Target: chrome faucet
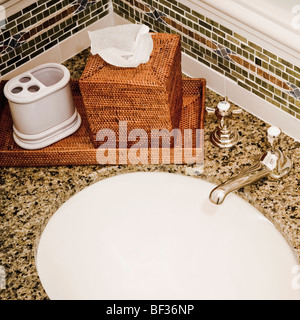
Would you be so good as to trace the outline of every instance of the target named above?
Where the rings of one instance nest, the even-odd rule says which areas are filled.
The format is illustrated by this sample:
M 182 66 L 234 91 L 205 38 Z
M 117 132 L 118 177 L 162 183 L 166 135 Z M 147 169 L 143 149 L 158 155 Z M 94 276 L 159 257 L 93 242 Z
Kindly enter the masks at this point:
M 270 150 L 263 153 L 259 160 L 247 169 L 243 171 L 236 176 L 223 183 L 214 189 L 212 191 L 209 198 L 213 203 L 218 205 L 223 203 L 224 200 L 229 193 L 251 184 L 265 177 L 269 177 L 273 179 L 279 179 L 288 174 L 292 167 L 292 161 L 279 150 L 276 146 L 278 142 L 281 131 L 278 127 L 272 127 L 268 129 L 268 140 L 271 146 Z

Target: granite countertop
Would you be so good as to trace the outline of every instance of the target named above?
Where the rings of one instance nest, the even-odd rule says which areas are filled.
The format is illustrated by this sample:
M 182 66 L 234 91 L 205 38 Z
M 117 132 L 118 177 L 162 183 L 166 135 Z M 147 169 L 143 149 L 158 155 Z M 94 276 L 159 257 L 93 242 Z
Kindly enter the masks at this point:
M 0 218 L 0 265 L 4 266 L 6 273 L 6 289 L 0 289 L 0 299 L 48 299 L 39 279 L 35 266 L 35 252 L 41 232 L 49 219 L 60 206 L 73 195 L 87 186 L 106 178 L 119 174 L 137 171 L 159 171 L 177 174 L 187 174 L 186 165 L 146 165 L 106 166 L 73 166 L 29 168 L 0 168 L 0 201 L 1 205 Z M 237 193 L 271 220 L 280 231 L 294 250 L 296 256 L 300 264 L 300 143 L 283 134 L 280 145 L 283 151 L 290 156 L 294 163 L 293 169 L 288 176 L 278 181 L 263 179 L 252 185 L 241 189 Z M 237 145 L 229 149 L 220 149 L 211 145 L 209 141 L 209 135 L 216 125 L 216 118 L 212 116 L 207 116 L 205 124 L 205 163 L 204 172 L 196 179 L 202 179 L 218 184 L 252 163 L 266 148 L 266 131 L 268 127 L 264 122 L 244 111 L 241 115 L 235 116 L 234 124 L 240 133 L 241 139 Z M 78 78 L 82 71 L 89 51 L 86 50 L 64 63 L 70 69 L 72 78 Z M 207 88 L 206 97 L 206 106 L 215 106 L 222 98 Z

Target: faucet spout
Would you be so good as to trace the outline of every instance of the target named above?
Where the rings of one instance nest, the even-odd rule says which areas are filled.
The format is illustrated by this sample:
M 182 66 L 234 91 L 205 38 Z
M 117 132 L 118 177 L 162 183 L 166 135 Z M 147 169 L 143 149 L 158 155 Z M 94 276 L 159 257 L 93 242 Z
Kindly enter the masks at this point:
M 260 161 L 258 161 L 249 168 L 236 176 L 223 183 L 211 191 L 209 199 L 214 203 L 218 205 L 222 204 L 228 194 L 241 188 L 251 184 L 269 175 L 271 170 Z
M 262 154 L 258 162 L 255 163 L 247 169 L 243 171 L 236 176 L 223 183 L 211 191 L 209 199 L 214 203 L 218 205 L 223 203 L 226 197 L 229 193 L 251 184 L 267 176 L 273 179 L 279 179 L 283 177 L 289 173 L 293 165 L 292 161 L 285 155 L 283 153 L 279 148 L 275 148 L 275 143 L 279 136 L 281 132 L 279 128 L 275 127 L 268 128 L 268 139 L 271 145 L 271 149 Z

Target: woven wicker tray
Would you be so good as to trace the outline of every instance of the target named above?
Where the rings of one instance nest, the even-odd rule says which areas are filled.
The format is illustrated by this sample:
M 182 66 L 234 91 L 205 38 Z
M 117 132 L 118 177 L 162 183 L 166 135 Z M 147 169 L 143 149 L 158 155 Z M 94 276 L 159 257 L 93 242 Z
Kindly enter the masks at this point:
M 98 164 L 97 157 L 97 151 L 90 139 L 88 122 L 86 116 L 81 94 L 77 80 L 71 80 L 71 87 L 76 107 L 82 118 L 82 124 L 79 130 L 70 136 L 48 147 L 38 150 L 25 150 L 21 148 L 14 142 L 12 134 L 12 126 L 13 124 L 8 103 L 3 94 L 4 81 L 0 82 L 0 167 L 23 167 L 46 166 L 73 165 L 91 165 Z M 204 79 L 183 79 L 183 85 L 184 99 L 181 120 L 179 129 L 191 129 L 195 130 L 204 128 L 205 102 L 205 89 L 206 83 Z M 150 157 L 150 148 L 149 150 L 149 158 L 143 160 L 143 164 L 152 163 Z M 116 149 L 117 159 L 115 164 L 120 164 L 118 158 L 119 152 L 125 151 Z M 166 163 L 165 159 L 161 155 L 158 163 Z M 170 163 L 173 163 L 172 158 L 173 150 L 171 150 L 171 159 Z M 184 158 L 181 163 L 185 164 Z

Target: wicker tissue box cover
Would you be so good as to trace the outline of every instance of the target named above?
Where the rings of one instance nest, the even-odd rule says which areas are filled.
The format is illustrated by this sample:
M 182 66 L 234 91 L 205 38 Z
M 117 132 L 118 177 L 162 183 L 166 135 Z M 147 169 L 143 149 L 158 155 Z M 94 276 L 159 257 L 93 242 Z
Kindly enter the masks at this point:
M 145 130 L 150 138 L 151 129 L 164 129 L 171 130 L 178 127 L 180 122 L 183 100 L 182 85 L 181 62 L 181 45 L 180 36 L 158 33 L 152 35 L 154 46 L 149 62 L 136 68 L 122 68 L 111 65 L 107 63 L 98 55 L 91 55 L 88 60 L 83 73 L 79 81 L 82 96 L 90 129 L 90 136 L 95 147 L 99 146 L 103 142 L 96 142 L 97 133 L 102 129 L 110 129 L 114 131 L 116 135 L 117 142 L 119 142 L 118 130 L 120 121 L 126 121 L 128 130 L 139 129 Z

